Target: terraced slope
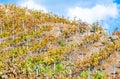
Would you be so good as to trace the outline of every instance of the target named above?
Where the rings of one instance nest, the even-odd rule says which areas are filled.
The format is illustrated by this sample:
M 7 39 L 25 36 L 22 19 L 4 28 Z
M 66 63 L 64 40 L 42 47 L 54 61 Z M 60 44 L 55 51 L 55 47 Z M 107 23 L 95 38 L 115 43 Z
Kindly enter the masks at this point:
M 106 79 L 110 78 L 110 79 L 114 78 L 119 79 L 120 77 L 120 43 L 120 37 L 115 34 L 112 35 L 106 34 L 104 30 L 96 23 L 92 25 L 88 24 L 84 22 L 74 21 L 70 21 L 67 19 L 60 17 L 56 15 L 52 15 L 49 13 L 45 13 L 41 11 L 30 10 L 13 5 L 3 5 L 1 6 L 0 7 L 0 13 L 1 11 L 0 18 L 0 78 L 7 79 L 20 78 L 37 79 L 35 78 L 42 79 L 84 79 L 88 78 L 97 79 Z M 113 70 L 110 69 L 113 68 Z

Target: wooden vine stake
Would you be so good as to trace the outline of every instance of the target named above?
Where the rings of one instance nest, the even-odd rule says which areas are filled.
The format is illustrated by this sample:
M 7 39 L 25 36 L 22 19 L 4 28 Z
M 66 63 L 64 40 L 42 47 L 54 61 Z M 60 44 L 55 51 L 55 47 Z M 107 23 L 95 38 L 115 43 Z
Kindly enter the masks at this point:
M 5 25 L 4 22 L 2 22 L 1 30 L 0 31 L 2 35 L 2 30 L 3 32 L 2 27 L 6 26 Z
M 72 77 L 72 73 L 71 66 L 70 64 L 69 70 L 69 74 L 71 78 Z M 71 64 L 72 58 L 71 60 L 71 54 L 69 54 L 69 59 Z
M 22 26 L 24 29 L 25 24 L 23 20 L 22 22 Z
M 82 62 L 84 60 L 84 56 L 82 51 Z
M 39 74 L 39 66 L 37 64 L 35 69 L 36 73 L 36 76 L 40 75 Z
M 80 58 L 83 62 L 84 58 L 83 49 L 82 51 L 81 49 L 81 54 Z
M 25 22 L 23 20 L 22 22 L 22 26 L 24 30 L 24 34 L 26 34 Z
M 11 62 L 14 63 L 14 54 L 11 58 Z M 12 46 L 14 50 L 14 45 L 12 45 Z
M 48 75 L 47 74 L 46 79 L 49 79 Z
M 3 28 L 5 25 L 5 23 L 3 21 L 2 24 Z
M 26 28 L 24 28 L 24 34 L 26 34 Z
M 90 79 L 90 66 L 88 69 L 88 79 Z
M 14 63 L 14 56 L 12 56 L 12 60 L 11 58 L 12 63 Z
M 72 76 L 72 71 L 70 66 L 69 68 L 69 74 L 71 78 Z
M 0 32 L 2 35 L 2 27 L 4 26 L 4 22 L 2 22 L 2 26 L 1 27 Z M 0 37 L 0 45 L 2 43 L 2 39 Z
M 113 71 L 113 77 L 115 78 L 116 69 L 116 65 L 114 64 L 112 65 Z
M 12 31 L 13 29 L 12 34 L 12 39 L 14 42 L 15 37 L 14 36 L 14 26 L 12 26 Z M 14 54 L 11 59 L 12 64 L 14 61 Z M 14 43 L 12 46 L 14 50 Z
M 102 58 L 100 65 L 101 63 L 100 70 L 102 71 L 103 70 L 102 66 L 103 60 Z
M 2 35 L 2 28 L 1 26 L 0 32 Z
M 54 61 L 54 73 L 56 69 L 56 63 Z

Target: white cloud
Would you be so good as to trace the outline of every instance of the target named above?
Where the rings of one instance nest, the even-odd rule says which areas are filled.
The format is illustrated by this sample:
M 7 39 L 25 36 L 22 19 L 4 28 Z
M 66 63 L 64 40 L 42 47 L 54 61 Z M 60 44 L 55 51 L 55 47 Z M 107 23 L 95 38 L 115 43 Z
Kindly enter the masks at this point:
M 43 6 L 35 2 L 35 0 L 26 0 L 21 2 L 17 5 L 19 5 L 23 7 L 27 7 L 29 9 L 42 10 L 45 12 L 47 12 L 46 8 Z
M 68 10 L 68 16 L 71 16 L 69 17 L 74 18 L 76 15 L 77 18 L 75 19 L 79 19 L 79 18 L 83 21 L 85 21 L 89 23 L 91 23 L 95 22 L 99 20 L 105 20 L 109 18 L 116 18 L 118 14 L 118 9 L 116 4 L 110 4 L 107 6 L 98 4 L 98 5 L 95 6 L 91 8 L 83 8 L 79 7 L 71 8 Z

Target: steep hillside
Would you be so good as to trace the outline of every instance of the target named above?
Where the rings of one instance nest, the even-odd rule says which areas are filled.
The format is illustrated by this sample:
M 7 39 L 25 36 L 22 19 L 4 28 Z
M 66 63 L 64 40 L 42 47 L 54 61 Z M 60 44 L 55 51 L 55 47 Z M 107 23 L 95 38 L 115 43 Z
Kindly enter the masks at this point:
M 49 13 L 45 13 L 41 11 L 31 10 L 13 5 L 0 5 L 0 78 L 5 79 L 17 79 L 21 78 L 34 79 L 88 79 L 119 79 L 120 77 L 120 38 L 118 32 L 116 35 L 116 33 L 112 35 L 107 34 L 102 27 L 100 27 L 98 23 L 93 24 L 91 25 L 84 22 L 78 21 L 71 21 L 62 17 L 56 16 L 58 15 L 53 15 Z

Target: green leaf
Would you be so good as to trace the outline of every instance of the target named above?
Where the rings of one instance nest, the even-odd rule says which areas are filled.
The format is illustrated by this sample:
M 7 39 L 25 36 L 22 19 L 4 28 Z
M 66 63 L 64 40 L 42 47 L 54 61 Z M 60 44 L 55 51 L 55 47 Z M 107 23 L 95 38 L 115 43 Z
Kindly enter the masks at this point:
M 62 64 L 60 63 L 59 62 L 56 66 L 56 68 L 59 72 L 60 71 L 64 70 L 64 68 Z

